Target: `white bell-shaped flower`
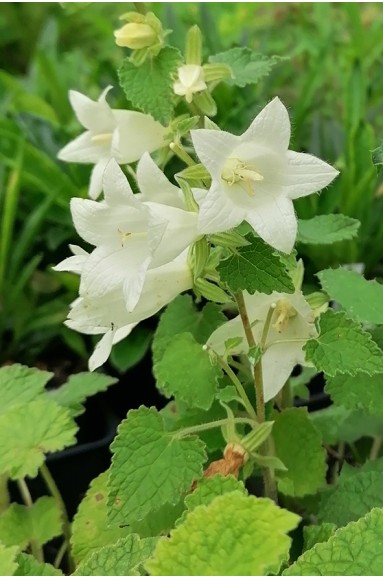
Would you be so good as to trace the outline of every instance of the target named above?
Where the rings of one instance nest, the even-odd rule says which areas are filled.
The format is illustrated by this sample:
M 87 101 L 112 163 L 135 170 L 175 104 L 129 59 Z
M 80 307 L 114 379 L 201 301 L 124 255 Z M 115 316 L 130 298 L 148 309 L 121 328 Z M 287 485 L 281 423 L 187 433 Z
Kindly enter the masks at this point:
M 220 130 L 200 129 L 191 131 L 194 147 L 201 161 L 211 174 L 212 183 L 207 195 L 200 205 L 199 222 L 199 231 L 206 234 L 226 231 L 238 225 L 243 221 L 247 221 L 262 239 L 278 250 L 288 253 L 292 250 L 296 238 L 297 222 L 292 200 L 309 195 L 327 186 L 338 173 L 332 166 L 311 155 L 288 150 L 290 138 L 290 122 L 287 110 L 278 98 L 274 98 L 258 115 L 244 134 L 237 136 Z

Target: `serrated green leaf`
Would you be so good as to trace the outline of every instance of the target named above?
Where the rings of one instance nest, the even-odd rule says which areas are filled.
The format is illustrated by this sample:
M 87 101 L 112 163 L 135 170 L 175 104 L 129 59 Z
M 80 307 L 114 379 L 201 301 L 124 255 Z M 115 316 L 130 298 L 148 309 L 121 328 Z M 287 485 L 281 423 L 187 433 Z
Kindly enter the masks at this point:
M 306 353 L 306 360 L 312 362 L 317 369 L 332 377 L 338 373 L 350 375 L 355 375 L 360 372 L 366 373 L 370 375 L 383 372 L 383 353 L 372 339 L 370 334 L 363 330 L 358 323 L 348 318 L 344 312 L 336 312 L 329 309 L 319 317 L 319 336 L 307 342 L 303 348 Z
M 80 562 L 96 550 L 102 547 L 115 542 L 131 532 L 130 528 L 114 526 L 108 526 L 107 507 L 107 482 L 108 472 L 104 472 L 92 481 L 86 494 L 79 506 L 78 510 L 73 520 L 72 526 L 71 547 L 71 552 L 76 563 Z
M 383 286 L 375 281 L 368 281 L 356 272 L 344 270 L 343 268 L 323 270 L 317 274 L 323 288 L 331 298 L 339 303 L 351 317 L 361 322 L 376 324 L 383 324 Z
M 140 565 L 152 554 L 158 538 L 146 538 L 141 540 L 136 534 L 130 534 L 117 542 L 106 546 L 95 551 L 80 564 L 73 575 L 78 576 L 133 576 L 142 575 L 139 571 Z
M 346 527 L 340 529 L 326 542 L 318 544 L 306 552 L 289 568 L 282 575 L 303 576 L 369 576 L 373 575 L 380 576 L 383 568 L 383 552 L 381 545 L 383 530 L 383 510 L 375 508 L 365 516 L 356 522 L 349 523 Z
M 17 568 L 17 564 L 15 561 L 16 556 L 19 548 L 15 546 L 11 547 L 7 547 L 0 543 L 0 576 L 12 576 Z
M 198 506 L 203 505 L 207 506 L 217 497 L 230 492 L 239 491 L 242 495 L 247 495 L 245 487 L 243 483 L 232 476 L 225 476 L 218 474 L 209 479 L 203 478 L 198 484 L 195 490 L 185 498 L 185 504 L 189 512 Z
M 234 291 L 241 290 L 246 290 L 251 294 L 257 291 L 268 295 L 275 291 L 290 293 L 294 293 L 294 286 L 285 266 L 273 248 L 268 245 L 258 238 L 254 238 L 249 237 L 250 245 L 244 247 L 240 247 L 234 254 L 220 263 L 218 267 L 218 271 L 222 281 L 228 285 L 230 289 Z
M 0 542 L 7 546 L 11 546 L 16 545 L 23 549 L 33 540 L 36 544 L 43 545 L 53 538 L 61 534 L 61 515 L 54 498 L 45 496 L 36 500 L 32 506 L 26 506 L 14 503 L 0 516 Z
M 166 425 L 165 429 L 171 431 L 177 431 L 187 427 L 193 426 L 222 419 L 227 416 L 225 410 L 218 401 L 213 403 L 210 409 L 206 411 L 196 408 L 190 408 L 179 402 L 171 402 L 164 408 L 160 412 L 164 420 Z M 199 431 L 198 436 L 206 446 L 206 450 L 211 453 L 217 450 L 221 450 L 225 441 L 223 437 L 221 428 L 213 428 L 209 430 L 200 432 Z
M 167 347 L 161 359 L 157 361 L 153 368 L 159 389 L 168 397 L 174 396 L 176 400 L 181 400 L 190 407 L 195 407 L 206 410 L 210 408 L 214 400 L 218 379 L 223 375 L 220 367 L 211 363 L 209 355 L 190 333 L 180 333 L 167 342 Z
M 184 501 L 182 497 L 176 505 L 166 504 L 162 506 L 157 510 L 149 514 L 142 520 L 134 522 L 130 525 L 131 532 L 137 534 L 142 538 L 151 537 L 156 537 L 164 535 L 168 535 L 175 526 L 176 521 L 180 518 L 185 508 Z
M 342 481 L 354 475 L 357 475 L 361 473 L 368 472 L 374 472 L 383 473 L 383 457 L 380 458 L 366 461 L 363 465 L 358 467 L 354 467 L 346 463 L 343 466 L 339 477 L 339 481 Z
M 331 523 L 324 523 L 320 525 L 305 526 L 303 529 L 304 545 L 304 551 L 308 550 L 314 547 L 317 543 L 327 542 L 329 539 L 335 532 L 337 528 L 335 524 Z
M 128 418 L 120 424 L 117 435 L 111 446 L 113 456 L 108 483 L 109 495 L 109 518 L 111 522 L 127 524 L 144 519 L 146 515 L 167 503 L 176 504 L 182 494 L 190 488 L 193 480 L 199 478 L 202 472 L 202 465 L 206 458 L 202 442 L 194 436 L 183 439 L 170 432 L 165 432 L 162 416 L 153 408 L 142 407 L 128 413 Z
M 298 220 L 298 228 L 297 241 L 301 243 L 308 244 L 328 245 L 339 241 L 350 240 L 357 236 L 360 225 L 359 220 L 340 214 L 329 214 L 327 215 L 319 215 L 307 220 Z
M 269 74 L 274 66 L 285 59 L 277 56 L 267 56 L 253 51 L 246 47 L 236 47 L 224 52 L 209 57 L 209 63 L 220 63 L 229 65 L 232 71 L 232 77 L 225 80 L 232 85 L 243 87 L 251 83 L 255 83 Z
M 24 553 L 20 553 L 17 557 L 17 568 L 13 575 L 16 576 L 62 576 L 64 575 L 61 571 L 50 564 L 46 563 L 40 562 L 30 555 Z
M 263 575 L 269 572 L 277 572 L 282 562 L 287 559 L 291 540 L 286 533 L 295 528 L 299 520 L 297 515 L 279 508 L 269 499 L 246 496 L 236 491 L 215 498 L 209 505 L 196 506 L 187 516 L 185 522 L 177 527 L 171 534 L 169 539 L 163 539 L 158 542 L 153 558 L 144 565 L 152 575 L 166 576 L 189 575 Z
M 325 485 L 325 477 L 327 468 L 326 461 L 326 453 L 322 446 L 320 434 L 310 420 L 306 408 L 292 408 L 284 411 L 276 416 L 272 434 L 275 446 L 276 455 L 286 467 L 287 471 L 276 471 L 279 491 L 287 495 L 298 497 L 316 493 L 319 489 Z
M 181 53 L 174 47 L 167 46 L 155 57 L 147 60 L 140 66 L 135 66 L 127 57 L 122 63 L 118 70 L 119 82 L 124 91 L 127 98 L 134 106 L 146 113 L 151 115 L 165 126 L 170 122 L 174 108 L 175 96 L 173 89 L 174 75 L 182 60 Z
M 41 399 L 25 405 L 16 406 L 0 417 L 0 473 L 8 473 L 12 479 L 18 479 L 26 476 L 33 477 L 37 476 L 38 468 L 44 463 L 44 454 L 46 453 L 60 450 L 75 443 L 75 434 L 78 428 L 71 417 L 67 408 L 61 407 L 51 400 Z
M 340 405 L 352 410 L 362 410 L 369 413 L 383 416 L 383 375 L 382 373 L 371 376 L 361 373 L 354 376 L 338 375 L 327 379 L 325 390 L 331 397 L 335 404 Z
M 383 421 L 381 417 L 367 415 L 361 411 L 353 411 L 342 406 L 337 406 L 333 405 L 325 409 L 310 413 L 309 415 L 314 424 L 320 432 L 324 444 L 333 445 L 342 442 L 352 443 L 364 436 L 379 436 L 383 435 Z
M 216 399 L 225 403 L 229 403 L 232 401 L 236 401 L 240 403 L 242 403 L 242 401 L 238 394 L 236 388 L 232 385 L 228 385 L 218 391 L 216 395 Z
M 375 507 L 383 507 L 383 495 L 382 491 L 383 477 L 383 472 L 378 472 L 369 471 L 358 473 L 339 482 L 335 488 L 330 492 L 322 494 L 320 504 L 318 515 L 319 521 L 332 523 L 339 527 L 343 526 L 350 522 L 358 519 Z
M 0 408 L 0 415 L 6 413 L 12 406 L 25 404 L 38 398 L 44 391 L 45 386 L 54 374 L 48 372 L 42 371 L 36 368 L 31 368 L 18 364 L 14 364 L 0 368 L 0 397 L 1 401 Z
M 152 347 L 153 351 L 154 362 L 161 359 L 167 347 L 167 343 L 176 335 L 180 333 L 190 332 L 198 343 L 204 344 L 213 331 L 227 320 L 218 305 L 211 303 L 206 304 L 202 311 L 197 311 L 190 295 L 180 295 L 170 303 L 161 316 L 157 329 L 155 333 Z
M 84 410 L 81 404 L 89 397 L 99 392 L 104 391 L 111 385 L 117 382 L 117 378 L 112 377 L 101 373 L 95 373 L 85 372 L 71 375 L 66 383 L 57 389 L 49 391 L 50 398 L 60 405 L 66 407 L 70 410 L 71 414 L 76 416 L 84 412 Z

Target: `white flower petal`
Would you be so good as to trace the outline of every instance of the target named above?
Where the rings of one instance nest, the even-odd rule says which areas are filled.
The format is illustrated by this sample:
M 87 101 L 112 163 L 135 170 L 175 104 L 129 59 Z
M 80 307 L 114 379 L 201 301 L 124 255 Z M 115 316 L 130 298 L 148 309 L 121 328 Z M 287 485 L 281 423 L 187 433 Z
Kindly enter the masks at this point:
M 152 241 L 151 246 L 154 251 L 151 264 L 151 268 L 158 267 L 173 260 L 195 241 L 201 236 L 197 231 L 197 213 L 187 211 L 173 207 L 155 203 L 145 203 L 148 208 L 150 213 L 149 238 L 153 236 L 154 231 L 152 223 L 156 222 L 165 224 L 160 242 L 157 241 L 157 248 Z
M 202 80 L 203 82 L 203 70 L 200 65 L 192 64 L 187 64 L 178 68 L 178 74 L 180 82 L 186 87 L 192 87 L 198 82 Z M 205 86 L 206 89 L 206 83 Z
M 294 199 L 308 195 L 320 190 L 330 184 L 335 177 L 340 173 L 330 165 L 318 158 L 308 154 L 288 151 L 287 156 L 288 163 L 287 170 L 285 177 L 284 188 L 289 198 Z
M 60 150 L 57 156 L 58 159 L 63 161 L 90 164 L 96 163 L 100 160 L 106 157 L 110 158 L 110 145 L 99 143 L 92 141 L 92 134 L 88 131 L 83 133 Z
M 115 331 L 114 329 L 110 329 L 110 330 L 106 332 L 96 346 L 93 353 L 89 359 L 88 365 L 90 371 L 93 371 L 99 367 L 103 365 L 108 358 L 111 352 Z
M 225 231 L 238 225 L 244 220 L 246 213 L 244 209 L 235 205 L 218 186 L 212 185 L 205 198 L 200 204 L 200 209 L 198 217 L 198 231 L 201 233 L 213 233 Z
M 92 199 L 97 199 L 100 195 L 103 189 L 103 177 L 105 169 L 109 161 L 109 157 L 105 157 L 107 158 L 100 159 L 95 165 L 92 170 L 88 192 L 89 197 Z
M 97 101 L 92 100 L 82 93 L 72 90 L 69 91 L 69 98 L 73 109 L 79 122 L 88 130 L 92 131 L 92 133 L 102 133 L 113 132 L 115 125 L 115 123 L 112 111 L 105 99 L 106 95 L 113 86 L 108 86 L 103 92 Z
M 113 135 L 112 148 L 112 155 L 120 164 L 136 162 L 146 152 L 152 152 L 164 146 L 164 137 L 168 130 L 150 116 L 139 112 L 133 111 L 115 110 L 113 111 L 117 127 Z
M 291 129 L 289 116 L 286 108 L 277 96 L 269 104 L 264 107 L 254 120 L 246 132 L 241 137 L 241 142 L 253 141 L 265 147 L 283 152 L 287 150 L 289 145 Z
M 113 345 L 120 342 L 121 341 L 131 333 L 133 329 L 137 326 L 138 323 L 134 323 L 127 325 L 117 329 L 114 335 L 113 341 Z
M 240 142 L 240 138 L 224 131 L 205 129 L 197 129 L 191 131 L 192 140 L 197 154 L 202 163 L 208 170 L 213 178 L 221 180 L 221 173 L 223 164 L 226 159 L 231 156 L 231 153 Z
M 52 268 L 55 271 L 65 271 L 74 273 L 81 274 L 86 260 L 88 256 L 78 255 L 68 257 Z
M 148 242 L 146 237 L 138 238 L 127 239 L 124 246 L 114 246 L 102 245 L 98 247 L 91 253 L 84 266 L 82 273 L 80 287 L 80 295 L 85 296 L 102 297 L 119 286 L 123 286 L 127 281 L 127 279 L 135 279 L 136 275 L 140 275 L 142 269 L 146 269 L 150 262 L 150 256 L 148 248 Z
M 141 200 L 154 202 L 181 208 L 185 207 L 183 196 L 181 190 L 170 182 L 156 164 L 147 152 L 141 158 L 137 166 L 137 181 L 142 195 Z
M 273 345 L 264 353 L 262 360 L 262 369 L 264 388 L 264 401 L 267 402 L 276 396 L 283 387 L 290 376 L 293 369 L 298 363 L 301 363 L 303 355 L 302 347 L 298 348 L 296 344 L 287 344 Z
M 136 198 L 131 188 L 128 180 L 119 166 L 115 159 L 110 159 L 107 164 L 104 174 L 103 182 L 104 196 L 105 200 L 110 206 L 119 204 L 123 205 L 127 203 L 138 208 L 143 206 Z
M 290 199 L 280 196 L 272 196 L 258 195 L 256 206 L 253 211 L 248 211 L 244 218 L 253 228 L 263 240 L 278 250 L 287 253 L 292 251 L 296 237 L 297 231 L 297 221 L 293 205 Z

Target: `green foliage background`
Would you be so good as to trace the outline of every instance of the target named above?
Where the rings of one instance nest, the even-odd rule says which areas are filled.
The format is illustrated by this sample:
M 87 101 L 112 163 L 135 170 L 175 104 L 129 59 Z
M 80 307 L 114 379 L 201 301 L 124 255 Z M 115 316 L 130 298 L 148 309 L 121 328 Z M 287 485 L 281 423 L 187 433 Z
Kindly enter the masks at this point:
M 54 273 L 50 267 L 68 255 L 67 243 L 76 241 L 69 211 L 69 201 L 72 196 L 85 196 L 91 167 L 60 163 L 56 158 L 57 151 L 81 131 L 68 102 L 68 89 L 73 88 L 96 98 L 104 86 L 114 85 L 110 101 L 115 108 L 128 105 L 118 85 L 116 70 L 126 54 L 114 44 L 113 30 L 119 26 L 118 15 L 133 8 L 130 3 L 5 3 L 0 12 L 0 346 L 2 361 L 15 360 L 32 363 L 50 343 L 67 345 L 85 360 L 92 346 L 83 337 L 63 327 L 69 303 L 76 297 L 77 281 L 72 275 Z M 383 78 L 381 73 L 383 60 L 383 9 L 380 3 L 148 3 L 150 7 L 173 32 L 169 40 L 182 50 L 186 31 L 190 25 L 197 23 L 203 31 L 205 57 L 235 46 L 247 46 L 264 54 L 285 57 L 261 83 L 240 89 L 222 83 L 214 93 L 219 112 L 214 120 L 223 128 L 239 134 L 268 100 L 277 94 L 289 109 L 293 125 L 292 148 L 312 153 L 335 165 L 342 173 L 329 190 L 296 202 L 298 215 L 304 219 L 335 211 L 360 219 L 362 223 L 358 240 L 342 241 L 329 248 L 298 245 L 299 252 L 307 258 L 306 269 L 308 273 L 346 262 L 363 262 L 368 275 L 380 277 L 383 248 L 383 189 L 371 160 L 371 151 L 380 144 L 383 133 Z M 149 344 L 146 332 L 139 338 L 133 333 L 137 346 L 133 364 Z

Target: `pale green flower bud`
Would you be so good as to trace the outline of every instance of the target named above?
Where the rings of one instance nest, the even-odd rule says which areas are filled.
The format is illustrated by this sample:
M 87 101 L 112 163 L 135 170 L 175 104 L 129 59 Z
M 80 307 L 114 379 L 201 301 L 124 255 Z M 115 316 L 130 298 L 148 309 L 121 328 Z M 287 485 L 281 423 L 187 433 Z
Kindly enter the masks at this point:
M 131 22 L 126 24 L 121 28 L 113 32 L 114 33 L 116 44 L 121 47 L 126 47 L 135 50 L 149 47 L 158 43 L 158 36 L 155 30 L 148 24 Z

